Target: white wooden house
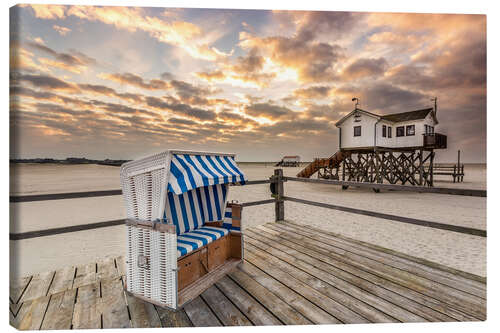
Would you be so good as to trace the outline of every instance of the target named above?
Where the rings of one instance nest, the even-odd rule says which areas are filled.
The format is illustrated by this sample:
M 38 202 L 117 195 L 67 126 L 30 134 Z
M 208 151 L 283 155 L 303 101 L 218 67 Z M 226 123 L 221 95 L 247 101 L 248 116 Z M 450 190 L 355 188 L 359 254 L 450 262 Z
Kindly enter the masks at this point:
M 433 149 L 446 148 L 446 136 L 435 133 L 435 127 L 438 123 L 434 109 L 430 108 L 381 116 L 358 108 L 356 108 L 337 122 L 336 125 L 339 129 L 339 149 L 344 150 L 375 148 L 376 147 L 400 149 L 398 148 L 426 148 Z

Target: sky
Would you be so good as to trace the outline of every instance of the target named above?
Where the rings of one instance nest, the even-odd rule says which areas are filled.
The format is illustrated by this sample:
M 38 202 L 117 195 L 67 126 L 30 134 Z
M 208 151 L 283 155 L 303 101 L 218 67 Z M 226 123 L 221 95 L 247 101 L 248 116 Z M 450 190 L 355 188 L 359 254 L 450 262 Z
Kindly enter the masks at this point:
M 239 161 L 275 161 L 286 155 L 300 155 L 304 161 L 330 156 L 338 149 L 338 130 L 334 123 L 354 109 L 353 97 L 359 98 L 362 109 L 383 115 L 420 109 L 433 106 L 432 97 L 438 97 L 437 132 L 448 136 L 448 149 L 437 153 L 437 161 L 454 161 L 459 148 L 465 162 L 486 162 L 486 15 L 245 10 L 37 5 L 19 5 L 10 9 L 10 106 L 11 158 L 70 157 L 133 159 L 169 149 L 233 152 Z

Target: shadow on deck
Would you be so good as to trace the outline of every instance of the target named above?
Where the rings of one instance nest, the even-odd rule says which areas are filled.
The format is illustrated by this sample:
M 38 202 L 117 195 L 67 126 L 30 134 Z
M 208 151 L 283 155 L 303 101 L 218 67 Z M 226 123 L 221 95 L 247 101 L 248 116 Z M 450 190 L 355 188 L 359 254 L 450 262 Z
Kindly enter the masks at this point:
M 179 311 L 173 312 L 142 301 L 124 292 L 125 268 L 123 258 L 108 258 L 96 263 L 39 274 L 10 282 L 10 322 L 14 327 L 25 330 L 44 329 L 197 326 L 361 323 L 372 322 L 476 321 L 486 320 L 486 282 L 483 278 L 393 251 L 307 226 L 287 222 L 269 224 L 245 230 L 245 260 L 236 271 L 226 276 Z

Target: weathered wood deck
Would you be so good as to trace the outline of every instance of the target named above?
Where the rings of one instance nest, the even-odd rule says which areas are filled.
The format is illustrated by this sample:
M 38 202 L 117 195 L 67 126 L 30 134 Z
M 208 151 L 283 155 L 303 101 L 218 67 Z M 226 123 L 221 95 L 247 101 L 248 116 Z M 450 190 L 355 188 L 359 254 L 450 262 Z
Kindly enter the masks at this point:
M 423 260 L 317 229 L 287 222 L 269 224 L 245 231 L 245 260 L 236 271 L 225 277 L 179 311 L 172 312 L 137 299 L 124 292 L 124 261 L 122 257 L 105 259 L 96 263 L 39 274 L 10 282 L 10 322 L 18 329 L 47 329 L 192 326 L 363 323 L 370 322 L 476 321 L 486 320 L 486 284 L 485 279 Z

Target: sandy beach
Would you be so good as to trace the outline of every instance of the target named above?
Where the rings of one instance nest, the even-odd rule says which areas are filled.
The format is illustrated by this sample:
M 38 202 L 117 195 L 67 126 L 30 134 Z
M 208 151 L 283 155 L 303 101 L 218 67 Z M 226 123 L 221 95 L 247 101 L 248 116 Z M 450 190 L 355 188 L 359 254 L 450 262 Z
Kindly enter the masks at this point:
M 301 224 L 312 225 L 353 238 L 371 243 L 482 276 L 486 276 L 486 239 L 479 237 L 411 225 L 294 203 L 285 202 L 285 219 Z M 350 188 L 346 191 L 337 186 L 289 182 L 284 185 L 286 195 L 322 202 L 427 220 L 484 229 L 486 228 L 486 198 L 402 192 L 383 192 L 377 194 L 370 190 Z M 17 277 L 60 268 L 65 266 L 84 264 L 105 256 L 119 256 L 125 253 L 125 234 L 123 226 L 113 227 L 17 241 L 11 241 L 11 276 Z M 122 196 L 104 197 L 19 203 L 11 203 L 10 232 L 21 232 L 125 218 Z M 52 165 L 22 164 L 11 166 L 11 194 L 37 194 L 115 189 L 119 189 L 119 167 L 88 165 Z M 466 165 L 464 182 L 454 184 L 449 176 L 437 176 L 435 186 L 486 189 L 486 165 Z M 269 185 L 231 187 L 229 199 L 244 202 L 270 198 Z M 243 215 L 243 224 L 245 228 L 274 221 L 274 205 L 260 206 L 245 208 Z M 240 165 L 250 179 L 264 179 L 271 176 L 275 167 L 271 164 L 244 164 Z M 284 168 L 285 175 L 295 176 L 301 168 Z

